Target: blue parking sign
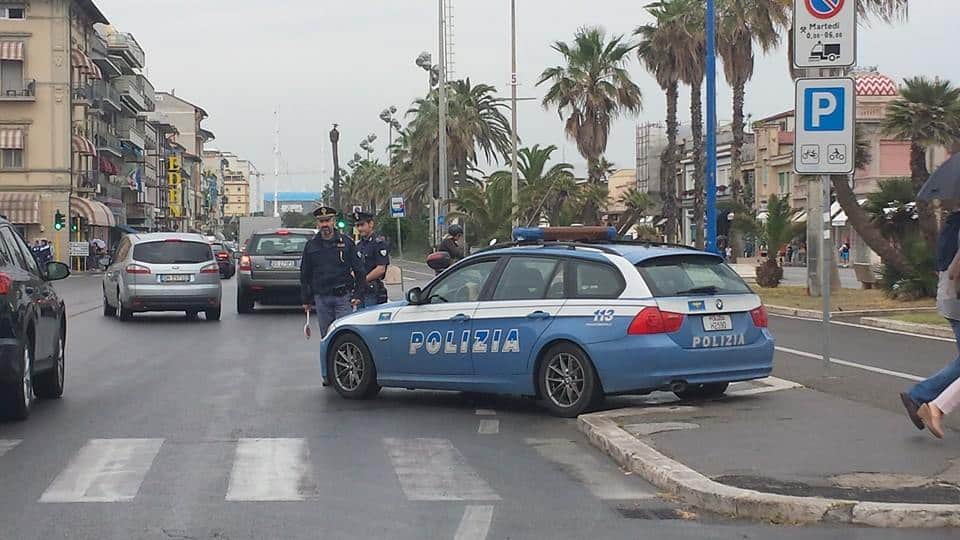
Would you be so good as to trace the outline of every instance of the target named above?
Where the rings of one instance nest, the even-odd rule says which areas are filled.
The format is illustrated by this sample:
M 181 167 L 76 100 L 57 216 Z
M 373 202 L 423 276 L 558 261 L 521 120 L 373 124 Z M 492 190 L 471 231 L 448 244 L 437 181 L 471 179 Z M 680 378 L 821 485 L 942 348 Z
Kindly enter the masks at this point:
M 845 127 L 845 87 L 824 87 L 822 88 L 805 88 L 804 93 L 804 129 L 808 131 L 843 131 Z

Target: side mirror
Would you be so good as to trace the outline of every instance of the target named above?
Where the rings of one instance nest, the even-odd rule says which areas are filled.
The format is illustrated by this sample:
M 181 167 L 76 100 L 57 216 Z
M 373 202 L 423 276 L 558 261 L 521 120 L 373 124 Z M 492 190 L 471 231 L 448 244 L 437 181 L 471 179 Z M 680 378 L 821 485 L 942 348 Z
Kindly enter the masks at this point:
M 46 268 L 46 281 L 58 281 L 67 278 L 70 274 L 70 268 L 65 264 L 60 262 L 52 261 L 47 263 Z
M 418 305 L 422 303 L 422 288 L 416 287 L 407 291 L 406 298 L 409 304 L 414 305 Z

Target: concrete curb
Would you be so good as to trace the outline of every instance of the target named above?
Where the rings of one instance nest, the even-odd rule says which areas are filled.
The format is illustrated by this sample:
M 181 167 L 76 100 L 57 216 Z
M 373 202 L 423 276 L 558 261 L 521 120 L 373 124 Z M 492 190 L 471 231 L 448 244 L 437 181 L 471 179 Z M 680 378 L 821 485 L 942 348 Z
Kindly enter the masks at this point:
M 860 324 L 878 328 L 936 337 L 953 339 L 955 337 L 951 328 L 933 325 L 916 323 L 912 323 L 901 321 L 871 317 L 864 317 L 860 319 Z
M 656 486 L 669 492 L 692 506 L 716 513 L 779 523 L 845 523 L 881 527 L 916 528 L 960 527 L 960 505 L 886 503 L 790 496 L 755 491 L 724 485 L 664 455 L 619 427 L 614 418 L 621 416 L 632 416 L 649 409 L 623 410 L 583 415 L 578 418 L 578 427 L 593 444 L 609 455 L 622 467 L 642 477 Z
M 835 311 L 831 312 L 831 318 L 864 317 L 918 313 L 928 313 L 935 312 L 936 308 L 932 306 L 928 308 L 899 308 L 879 310 L 863 310 Z M 816 320 L 822 320 L 822 312 L 819 310 L 812 310 L 774 305 L 765 305 L 768 313 L 774 315 L 788 316 Z M 953 337 L 952 331 L 948 337 Z

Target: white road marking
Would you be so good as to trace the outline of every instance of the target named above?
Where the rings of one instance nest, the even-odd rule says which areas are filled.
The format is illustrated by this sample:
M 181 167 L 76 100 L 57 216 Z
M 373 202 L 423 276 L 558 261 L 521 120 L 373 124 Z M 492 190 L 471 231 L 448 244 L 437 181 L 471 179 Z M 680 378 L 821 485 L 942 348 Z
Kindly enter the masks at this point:
M 882 328 L 835 320 L 830 320 L 831 324 L 836 325 L 892 334 L 943 342 L 954 343 L 954 339 L 940 337 Z M 802 317 L 783 315 L 770 314 L 770 317 L 777 317 L 787 319 L 804 321 L 809 322 L 814 322 L 819 324 L 823 321 L 818 320 L 814 320 Z
M 307 500 L 316 493 L 310 461 L 309 449 L 305 438 L 248 438 L 238 440 L 235 458 L 226 495 L 227 501 L 300 501 Z
M 132 501 L 136 496 L 142 483 L 163 443 L 163 439 L 91 439 L 76 455 L 69 464 L 54 480 L 40 498 L 38 502 L 49 503 L 100 502 L 113 502 Z
M 734 389 L 727 392 L 727 396 L 744 396 L 753 395 L 804 387 L 801 384 L 791 381 L 771 376 L 754 382 L 761 384 L 759 387 L 755 386 L 742 389 Z
M 589 489 L 592 494 L 603 500 L 616 500 L 647 499 L 654 498 L 654 494 L 638 484 L 640 480 L 625 475 L 605 460 L 601 462 L 592 454 L 572 441 L 565 439 L 547 439 L 527 438 L 526 443 L 534 447 L 540 455 L 555 463 Z
M 0 458 L 9 451 L 11 450 L 22 442 L 22 440 L 6 440 L 0 439 Z
M 478 428 L 478 434 L 495 434 L 499 433 L 499 420 L 493 419 L 485 419 L 480 421 Z
M 455 534 L 454 540 L 483 540 L 487 537 L 492 522 L 494 506 L 467 506 L 467 507 Z
M 911 381 L 918 382 L 926 378 L 915 375 L 858 363 L 830 357 L 830 362 L 836 364 L 900 378 Z M 778 346 L 774 348 L 778 351 L 810 359 L 822 360 L 822 355 Z
M 461 500 L 492 501 L 501 499 L 496 493 L 466 461 L 462 454 L 447 439 L 427 438 L 402 439 L 394 438 L 385 438 L 383 443 L 387 451 L 405 495 L 410 501 L 440 501 Z
M 494 416 L 497 414 L 495 410 L 487 409 L 476 409 L 475 414 L 478 416 Z

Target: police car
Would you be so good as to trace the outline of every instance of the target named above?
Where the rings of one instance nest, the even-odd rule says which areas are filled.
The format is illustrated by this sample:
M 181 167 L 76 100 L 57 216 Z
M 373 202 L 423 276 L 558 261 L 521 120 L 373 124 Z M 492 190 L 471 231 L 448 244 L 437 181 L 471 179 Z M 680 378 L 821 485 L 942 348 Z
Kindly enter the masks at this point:
M 370 398 L 386 387 L 503 393 L 538 397 L 557 416 L 573 417 L 598 404 L 605 395 L 671 391 L 685 400 L 723 395 L 729 383 L 766 377 L 772 372 L 774 345 L 763 305 L 747 284 L 717 255 L 680 246 L 616 241 L 614 229 L 598 228 L 517 229 L 512 243 L 494 246 L 460 261 L 424 287 L 409 290 L 405 301 L 377 306 L 337 320 L 322 342 L 320 358 L 322 380 L 345 398 Z

